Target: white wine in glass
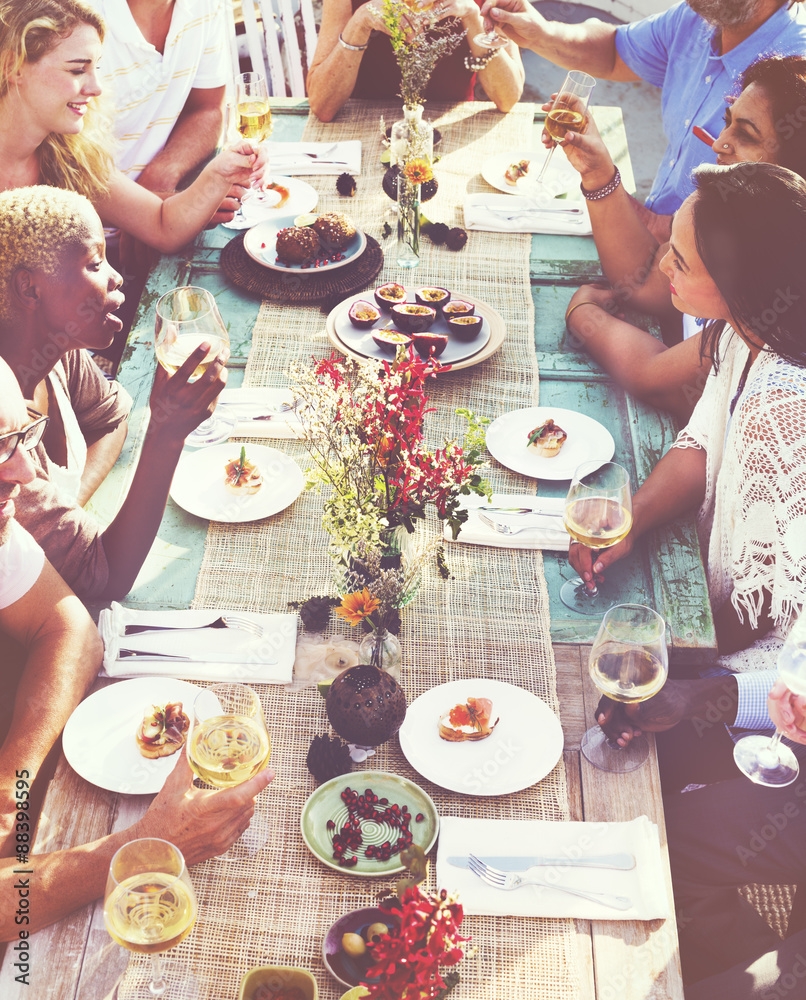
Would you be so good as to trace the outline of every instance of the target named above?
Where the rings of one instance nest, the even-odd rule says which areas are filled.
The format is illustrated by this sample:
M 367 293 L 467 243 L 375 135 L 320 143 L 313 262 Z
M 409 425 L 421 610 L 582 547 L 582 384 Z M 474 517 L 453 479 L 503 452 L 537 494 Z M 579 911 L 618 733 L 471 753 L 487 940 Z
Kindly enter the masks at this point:
M 117 851 L 110 864 L 104 903 L 104 919 L 109 934 L 118 944 L 131 951 L 151 955 L 152 975 L 148 990 L 153 997 L 162 997 L 168 988 L 159 955 L 175 946 L 191 932 L 197 915 L 197 902 L 182 854 L 172 843 L 156 838 L 145 838 L 129 842 Z
M 564 526 L 572 538 L 588 548 L 599 550 L 612 546 L 627 537 L 632 525 L 632 502 L 629 477 L 625 469 L 616 463 L 609 462 L 602 464 L 594 460 L 582 464 L 575 472 L 566 498 L 564 510 Z M 600 617 L 614 602 L 595 585 L 589 589 L 579 577 L 564 583 L 560 593 L 561 599 L 566 606 L 585 615 Z
M 591 93 L 595 85 L 595 79 L 582 71 L 569 71 L 548 113 L 544 127 L 555 143 L 549 150 L 540 172 L 535 179 L 536 185 L 541 185 L 556 148 L 556 143 L 562 141 L 569 131 L 580 132 L 584 130 L 588 105 Z
M 198 694 L 194 702 L 191 726 L 187 742 L 187 756 L 192 769 L 202 781 L 219 788 L 230 787 L 251 779 L 265 767 L 270 758 L 271 744 L 259 698 L 251 687 L 232 682 L 212 685 Z M 230 860 L 238 853 L 231 848 L 221 859 Z
M 273 124 L 266 81 L 262 74 L 251 72 L 239 74 L 236 89 L 236 100 L 237 110 L 236 127 L 241 136 L 259 145 L 272 134 Z M 257 204 L 262 202 L 264 191 L 253 183 L 251 196 Z
M 655 696 L 664 685 L 668 672 L 668 655 L 664 619 L 653 610 L 641 605 L 626 604 L 613 606 L 605 614 L 590 653 L 589 672 L 594 684 L 600 692 L 613 700 L 628 704 L 641 702 Z M 636 737 L 623 749 L 597 726 L 585 732 L 581 745 L 582 753 L 597 768 L 614 772 L 628 772 L 640 766 L 648 755 L 648 745 L 645 736 Z

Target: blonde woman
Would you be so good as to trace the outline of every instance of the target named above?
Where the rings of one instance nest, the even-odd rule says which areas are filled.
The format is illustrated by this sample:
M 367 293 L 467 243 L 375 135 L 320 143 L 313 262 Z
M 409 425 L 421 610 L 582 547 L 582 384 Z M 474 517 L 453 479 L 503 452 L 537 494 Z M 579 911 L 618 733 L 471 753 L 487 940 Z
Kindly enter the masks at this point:
M 266 153 L 258 154 L 247 141 L 238 141 L 213 159 L 190 187 L 163 200 L 115 170 L 109 146 L 111 131 L 98 109 L 99 86 L 97 72 L 104 34 L 103 22 L 91 7 L 79 0 L 0 0 L 0 190 L 45 183 L 83 193 L 91 200 L 105 225 L 123 230 L 161 252 L 174 252 L 191 240 L 206 225 L 234 184 L 248 187 L 253 177 L 262 176 Z

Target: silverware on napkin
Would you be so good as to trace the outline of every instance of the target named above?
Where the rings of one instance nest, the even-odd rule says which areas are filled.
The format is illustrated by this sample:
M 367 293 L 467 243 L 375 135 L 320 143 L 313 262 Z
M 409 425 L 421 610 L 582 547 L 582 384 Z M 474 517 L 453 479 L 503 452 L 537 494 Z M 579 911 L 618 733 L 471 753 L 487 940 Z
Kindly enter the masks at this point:
M 636 864 L 634 856 L 627 853 L 577 858 L 518 857 L 483 856 L 478 859 L 485 863 L 506 871 L 521 872 L 529 867 L 540 866 L 603 868 L 622 870 L 632 870 Z M 470 869 L 470 861 L 468 856 L 450 856 L 446 859 L 450 865 L 463 869 Z
M 150 659 L 164 659 L 189 661 L 191 657 L 179 655 L 152 652 L 126 649 L 119 649 L 117 657 L 119 659 L 135 658 Z
M 515 535 L 525 531 L 534 530 L 545 530 L 559 532 L 564 532 L 563 522 L 556 517 L 544 515 L 531 515 L 539 520 L 513 525 L 494 520 L 483 513 L 478 513 L 479 520 L 485 525 L 501 535 Z
M 487 505 L 480 505 L 476 510 L 488 513 L 527 514 L 534 514 L 553 517 L 562 518 L 562 511 L 556 510 L 550 510 L 538 507 L 503 507 Z
M 547 882 L 536 878 L 528 872 L 506 872 L 488 865 L 477 857 L 469 855 L 469 868 L 481 880 L 494 888 L 505 891 L 510 891 L 531 885 L 563 892 L 615 909 L 623 911 L 628 909 L 633 905 L 629 897 L 576 888 L 569 886 Z

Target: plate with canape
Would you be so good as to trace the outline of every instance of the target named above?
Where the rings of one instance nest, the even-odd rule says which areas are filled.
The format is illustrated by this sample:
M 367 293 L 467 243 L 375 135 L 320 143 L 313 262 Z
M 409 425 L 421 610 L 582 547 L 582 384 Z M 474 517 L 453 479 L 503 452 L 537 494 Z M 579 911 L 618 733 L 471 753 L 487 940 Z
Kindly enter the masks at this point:
M 511 794 L 534 785 L 552 771 L 563 751 L 563 729 L 554 711 L 540 698 L 527 690 L 499 680 L 479 677 L 449 682 L 429 689 L 410 704 L 398 735 L 402 752 L 418 774 L 446 789 L 474 796 L 490 796 Z
M 481 169 L 481 175 L 486 182 L 503 193 L 523 195 L 533 193 L 536 187 L 535 179 L 542 169 L 548 152 L 543 146 L 536 150 L 519 150 L 495 154 L 483 162 Z M 578 192 L 580 178 L 578 173 L 570 164 L 564 154 L 554 154 L 541 183 L 545 193 L 552 197 L 572 192 Z
M 255 521 L 282 511 L 297 499 L 304 487 L 304 475 L 294 460 L 280 450 L 262 445 L 231 442 L 182 453 L 175 472 L 170 491 L 171 499 L 189 513 L 208 520 L 229 523 Z
M 317 274 L 343 267 L 359 258 L 367 246 L 366 235 L 355 227 L 351 219 L 342 213 L 327 213 L 319 215 L 311 213 L 302 215 L 286 215 L 257 224 L 246 232 L 243 243 L 244 250 L 256 263 L 278 272 L 298 275 Z M 331 220 L 323 223 L 317 220 Z
M 298 178 L 285 176 L 277 176 L 271 178 L 265 185 L 262 199 L 258 201 L 253 194 L 249 196 L 242 203 L 243 220 L 236 217 L 232 222 L 221 223 L 225 228 L 234 229 L 248 228 L 268 219 L 284 216 L 313 212 L 318 202 L 318 192 L 308 183 Z
M 488 304 L 470 295 L 436 286 L 405 286 L 392 281 L 372 290 L 354 294 L 335 307 L 328 316 L 325 327 L 332 345 L 342 353 L 357 359 L 393 360 L 398 346 L 413 347 L 420 357 L 459 369 L 469 367 L 489 358 L 502 344 L 507 330 L 502 316 Z
M 615 443 L 611 434 L 602 424 L 583 413 L 558 407 L 539 406 L 514 410 L 495 419 L 487 428 L 486 445 L 489 452 L 500 463 L 511 470 L 536 479 L 569 480 L 582 463 L 595 460 L 602 464 L 611 460 L 615 452 Z M 564 435 L 556 452 L 557 429 Z M 542 436 L 536 433 L 541 427 L 545 430 Z

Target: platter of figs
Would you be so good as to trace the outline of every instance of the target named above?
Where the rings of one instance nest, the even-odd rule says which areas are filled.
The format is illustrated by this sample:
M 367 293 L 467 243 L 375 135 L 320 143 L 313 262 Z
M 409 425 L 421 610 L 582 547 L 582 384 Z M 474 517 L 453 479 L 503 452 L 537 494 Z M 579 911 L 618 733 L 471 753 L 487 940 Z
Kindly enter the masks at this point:
M 481 169 L 481 175 L 486 182 L 503 193 L 523 195 L 532 192 L 536 187 L 535 179 L 542 169 L 548 150 L 541 146 L 537 149 L 512 151 L 495 154 L 483 162 Z M 571 165 L 564 154 L 553 156 L 546 171 L 541 187 L 551 198 L 568 193 L 578 194 L 579 174 Z
M 403 753 L 414 769 L 425 778 L 449 790 L 480 797 L 511 794 L 533 786 L 552 770 L 562 755 L 563 735 L 559 720 L 549 705 L 529 691 L 501 681 L 479 677 L 449 682 L 429 689 L 411 703 L 398 735 Z
M 228 523 L 239 523 L 259 520 L 282 511 L 295 501 L 304 488 L 304 475 L 294 460 L 282 451 L 265 445 L 232 442 L 207 447 L 194 451 L 184 451 L 180 457 L 170 489 L 171 499 L 190 514 L 213 521 Z
M 435 286 L 404 286 L 395 282 L 388 283 L 354 295 L 334 307 L 327 318 L 326 327 L 330 341 L 341 352 L 355 358 L 373 358 L 392 361 L 399 346 L 410 347 L 423 358 L 456 368 L 470 367 L 491 356 L 499 348 L 505 337 L 505 323 L 499 313 L 487 304 L 461 292 Z
M 506 468 L 533 478 L 559 481 L 571 479 L 581 463 L 595 460 L 602 464 L 611 460 L 615 452 L 615 442 L 611 433 L 600 423 L 584 413 L 558 407 L 540 406 L 522 408 L 499 416 L 488 426 L 486 434 L 486 446 L 491 455 Z M 553 454 L 531 442 L 538 428 L 549 420 L 564 436 L 559 447 Z
M 380 771 L 353 771 L 325 782 L 312 793 L 302 808 L 300 823 L 302 838 L 311 852 L 329 868 L 363 877 L 390 876 L 406 870 L 400 859 L 400 852 L 415 843 L 426 853 L 432 848 L 438 835 L 439 817 L 434 802 L 418 785 L 399 775 Z
M 298 274 L 319 273 L 340 268 L 356 260 L 364 251 L 367 244 L 366 235 L 355 227 L 351 219 L 342 213 L 327 213 L 319 215 L 313 213 L 302 215 L 286 215 L 260 223 L 246 232 L 243 244 L 246 253 L 259 264 L 275 271 Z

